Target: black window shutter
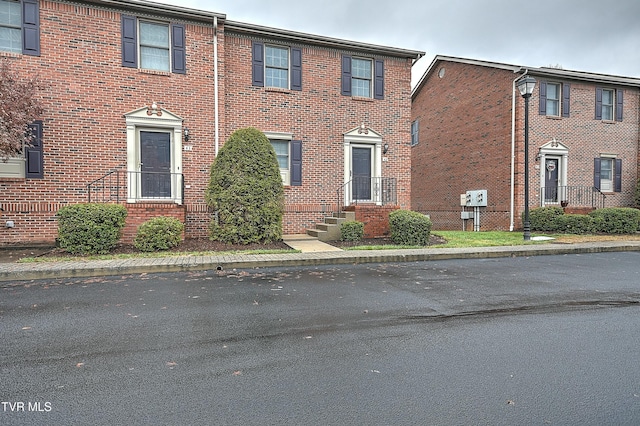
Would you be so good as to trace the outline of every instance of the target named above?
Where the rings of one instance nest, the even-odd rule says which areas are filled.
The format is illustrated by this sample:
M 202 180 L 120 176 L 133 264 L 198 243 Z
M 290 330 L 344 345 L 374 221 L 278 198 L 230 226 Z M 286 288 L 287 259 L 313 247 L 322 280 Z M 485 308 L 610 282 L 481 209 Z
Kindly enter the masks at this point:
M 600 179 L 601 173 L 601 159 L 597 157 L 595 158 L 594 159 L 594 187 L 599 190 L 601 185 L 600 186 L 601 177 Z
M 374 63 L 374 99 L 384 99 L 384 61 L 380 60 L 376 60 Z
M 172 72 L 176 73 L 185 74 L 186 72 L 186 62 L 185 29 L 184 25 L 176 24 L 172 24 L 171 27 L 172 59 Z
M 616 121 L 622 122 L 623 120 L 623 90 L 621 89 L 617 89 L 616 92 Z
M 299 91 L 302 90 L 302 66 L 301 49 L 293 48 L 291 50 L 291 90 L 295 90 Z
M 291 140 L 290 177 L 290 186 L 302 186 L 302 141 L 298 140 Z
M 621 192 L 622 181 L 621 177 L 622 171 L 622 159 L 616 159 L 615 161 L 614 174 L 614 192 Z
M 546 82 L 541 81 L 539 85 L 539 115 L 546 115 Z
M 127 67 L 137 68 L 137 38 L 136 17 L 130 16 L 122 15 L 121 23 L 122 53 L 122 66 Z
M 44 178 L 43 169 L 43 144 L 42 139 L 43 135 L 42 126 L 42 121 L 36 121 L 29 125 L 32 137 L 30 146 L 25 147 L 26 168 L 25 173 L 26 178 Z
M 262 43 L 253 42 L 252 47 L 252 82 L 253 86 L 264 87 L 264 48 Z
M 562 86 L 562 117 L 570 117 L 570 84 L 568 83 L 563 83 Z
M 341 94 L 347 96 L 351 96 L 351 86 L 352 82 L 351 81 L 352 77 L 351 62 L 351 56 L 344 55 L 342 58 L 341 73 L 342 77 L 341 82 Z
M 602 88 L 596 88 L 596 93 L 595 114 L 595 119 L 597 120 L 601 120 L 602 118 Z
M 22 5 L 22 53 L 27 55 L 36 56 L 40 56 L 39 5 L 39 0 L 23 0 Z

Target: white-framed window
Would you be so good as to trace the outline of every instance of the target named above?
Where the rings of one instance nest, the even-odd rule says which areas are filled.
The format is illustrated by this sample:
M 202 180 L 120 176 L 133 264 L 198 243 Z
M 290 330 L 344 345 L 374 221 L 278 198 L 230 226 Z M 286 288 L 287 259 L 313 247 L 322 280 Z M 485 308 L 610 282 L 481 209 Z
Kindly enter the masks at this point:
M 290 172 L 289 168 L 290 160 L 290 140 L 285 140 L 269 139 L 275 151 L 279 166 L 281 175 L 283 181 L 283 185 L 290 185 Z
M 352 76 L 351 86 L 352 96 L 358 97 L 371 98 L 372 88 L 372 61 L 368 59 L 357 58 L 353 57 L 352 60 L 351 72 Z
M 614 120 L 614 109 L 615 101 L 614 90 L 610 89 L 602 89 L 602 120 Z
M 0 0 L 0 50 L 15 53 L 22 53 L 22 25 L 21 2 L 13 0 Z
M 265 45 L 265 83 L 266 87 L 271 87 L 287 89 L 289 88 L 289 49 L 286 47 L 270 45 Z
M 416 120 L 411 123 L 411 146 L 414 146 L 418 144 L 419 140 L 419 122 L 420 121 Z
M 600 190 L 603 192 L 613 192 L 613 183 L 614 171 L 615 159 L 613 158 L 601 157 L 600 162 Z
M 265 135 L 269 140 L 275 151 L 283 183 L 283 185 L 287 186 L 291 185 L 291 142 L 294 136 L 290 133 L 274 132 L 264 132 Z
M 557 83 L 547 83 L 546 90 L 546 112 L 547 116 L 560 116 L 561 89 L 561 84 Z
M 170 70 L 170 43 L 169 24 L 146 21 L 139 21 L 140 64 L 141 69 L 155 70 L 169 72 Z

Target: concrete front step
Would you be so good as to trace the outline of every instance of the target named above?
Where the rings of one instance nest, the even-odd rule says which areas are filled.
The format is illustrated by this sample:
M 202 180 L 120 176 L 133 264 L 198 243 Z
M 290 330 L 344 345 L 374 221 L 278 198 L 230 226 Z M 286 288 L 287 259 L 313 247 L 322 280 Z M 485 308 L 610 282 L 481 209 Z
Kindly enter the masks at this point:
M 315 229 L 307 229 L 307 234 L 315 237 L 322 241 L 332 241 L 339 240 L 341 236 L 340 229 L 340 224 L 346 221 L 351 221 L 355 220 L 355 213 L 343 211 L 344 212 L 333 213 L 333 215 L 324 219 L 324 223 L 317 223 Z

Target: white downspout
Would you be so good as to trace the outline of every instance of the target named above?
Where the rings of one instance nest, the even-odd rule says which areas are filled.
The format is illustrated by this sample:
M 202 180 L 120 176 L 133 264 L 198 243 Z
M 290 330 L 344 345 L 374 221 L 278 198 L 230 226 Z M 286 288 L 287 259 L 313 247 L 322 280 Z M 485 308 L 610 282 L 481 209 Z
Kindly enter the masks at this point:
M 214 128 L 215 152 L 215 156 L 217 157 L 219 149 L 219 111 L 218 88 L 218 21 L 217 16 L 214 16 L 214 22 L 213 20 L 214 30 L 214 122 L 215 130 Z
M 516 81 L 528 74 L 528 70 L 525 70 L 524 73 L 515 78 L 512 83 L 512 112 L 511 135 L 511 168 L 510 199 L 510 225 L 509 230 L 513 233 L 515 226 L 514 218 L 515 214 L 515 118 L 516 96 L 517 96 L 516 89 Z

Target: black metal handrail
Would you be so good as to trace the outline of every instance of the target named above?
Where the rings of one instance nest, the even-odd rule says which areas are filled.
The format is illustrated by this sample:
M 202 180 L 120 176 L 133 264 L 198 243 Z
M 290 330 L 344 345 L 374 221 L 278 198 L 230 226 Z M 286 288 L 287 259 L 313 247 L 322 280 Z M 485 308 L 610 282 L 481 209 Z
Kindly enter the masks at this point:
M 174 200 L 179 199 L 184 204 L 184 176 L 180 173 L 125 171 L 116 169 L 87 184 L 88 201 L 105 203 L 112 202 L 118 203 L 122 200 L 133 200 L 137 201 L 152 200 Z
M 337 190 L 338 210 L 341 211 L 345 206 L 352 205 L 356 205 L 359 203 L 374 203 L 383 205 L 392 204 L 397 204 L 397 178 L 376 177 L 366 178 L 355 178 L 345 183 Z
M 601 192 L 598 188 L 591 186 L 559 186 L 557 187 L 542 187 L 540 190 L 540 198 L 542 206 L 554 205 L 579 207 L 604 208 L 605 204 L 606 195 Z

